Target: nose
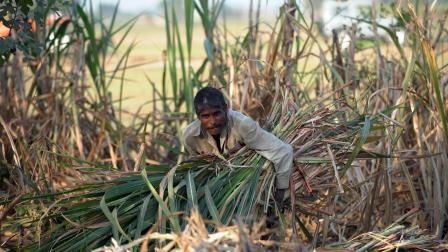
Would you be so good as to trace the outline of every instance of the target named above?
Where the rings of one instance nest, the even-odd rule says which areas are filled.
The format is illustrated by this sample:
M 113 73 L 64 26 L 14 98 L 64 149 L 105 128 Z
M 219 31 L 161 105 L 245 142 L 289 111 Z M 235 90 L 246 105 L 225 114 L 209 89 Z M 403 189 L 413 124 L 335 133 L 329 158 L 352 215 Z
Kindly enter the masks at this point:
M 210 119 L 210 124 L 214 126 L 216 122 L 216 117 L 215 116 L 211 116 Z

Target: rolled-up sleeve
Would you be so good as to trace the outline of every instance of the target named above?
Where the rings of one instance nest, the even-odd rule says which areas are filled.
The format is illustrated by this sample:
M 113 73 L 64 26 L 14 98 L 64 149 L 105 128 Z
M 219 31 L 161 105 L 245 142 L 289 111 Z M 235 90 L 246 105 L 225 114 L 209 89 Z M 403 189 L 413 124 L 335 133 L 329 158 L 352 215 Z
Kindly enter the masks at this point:
M 274 165 L 276 172 L 276 187 L 279 189 L 285 189 L 289 187 L 289 178 L 292 170 L 293 160 L 293 149 L 290 144 L 285 143 L 273 134 L 261 128 L 255 121 L 248 117 L 247 117 L 239 123 L 238 127 L 242 138 L 244 142 L 249 148 L 253 149 L 266 158 L 274 163 Z

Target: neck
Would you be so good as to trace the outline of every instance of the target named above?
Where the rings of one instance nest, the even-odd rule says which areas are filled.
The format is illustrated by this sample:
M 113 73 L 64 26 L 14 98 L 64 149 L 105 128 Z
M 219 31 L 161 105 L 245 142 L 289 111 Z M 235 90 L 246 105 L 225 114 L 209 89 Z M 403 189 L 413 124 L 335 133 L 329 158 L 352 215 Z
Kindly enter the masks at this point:
M 221 154 L 223 153 L 223 146 L 221 145 L 220 136 L 221 135 L 212 135 L 212 136 L 215 141 L 216 145 L 218 149 Z

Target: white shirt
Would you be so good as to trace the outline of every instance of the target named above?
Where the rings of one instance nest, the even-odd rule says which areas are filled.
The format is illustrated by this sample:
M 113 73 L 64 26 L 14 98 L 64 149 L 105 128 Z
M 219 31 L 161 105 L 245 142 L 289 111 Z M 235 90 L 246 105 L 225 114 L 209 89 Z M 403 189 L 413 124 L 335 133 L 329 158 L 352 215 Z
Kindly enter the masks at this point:
M 291 146 L 285 143 L 271 133 L 261 128 L 255 121 L 239 112 L 228 109 L 228 122 L 220 137 L 220 144 L 224 155 L 240 149 L 244 145 L 256 151 L 267 159 L 273 162 L 276 170 L 276 185 L 278 189 L 284 189 L 289 187 L 289 178 L 291 173 L 293 161 L 293 150 Z M 186 149 L 191 156 L 205 154 L 213 154 L 218 155 L 220 152 L 213 137 L 207 133 L 207 131 L 202 129 L 200 120 L 196 120 L 183 129 L 182 140 Z

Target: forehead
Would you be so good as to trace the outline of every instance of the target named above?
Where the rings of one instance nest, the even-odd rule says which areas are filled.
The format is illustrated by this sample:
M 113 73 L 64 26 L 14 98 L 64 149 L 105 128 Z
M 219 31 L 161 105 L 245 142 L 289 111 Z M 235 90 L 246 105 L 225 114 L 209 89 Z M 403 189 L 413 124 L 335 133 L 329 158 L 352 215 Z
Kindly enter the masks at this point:
M 210 107 L 206 107 L 200 110 L 199 115 L 203 115 L 214 114 L 214 113 L 223 111 L 223 109 L 222 108 Z

